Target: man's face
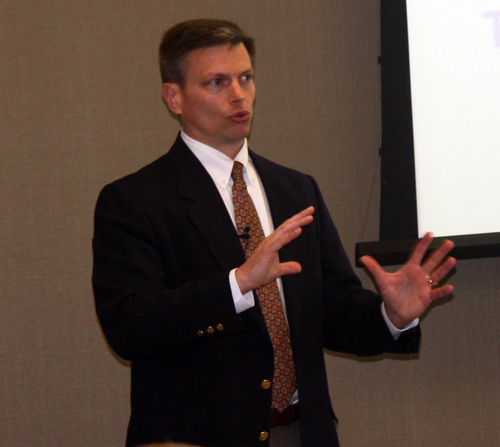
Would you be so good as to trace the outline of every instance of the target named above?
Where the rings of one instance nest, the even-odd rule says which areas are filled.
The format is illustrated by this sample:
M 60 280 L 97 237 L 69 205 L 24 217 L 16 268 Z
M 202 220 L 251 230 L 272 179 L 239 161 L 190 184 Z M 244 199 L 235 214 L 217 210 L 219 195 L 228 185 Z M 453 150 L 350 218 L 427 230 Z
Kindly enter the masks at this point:
M 181 87 L 176 84 L 163 84 L 163 95 L 172 112 L 181 116 L 181 121 L 186 134 L 196 140 L 206 144 L 219 150 L 232 158 L 236 155 L 250 131 L 255 97 L 255 87 L 253 77 L 253 69 L 249 55 L 243 43 L 232 47 L 228 45 L 205 48 L 193 51 L 187 56 L 185 85 Z

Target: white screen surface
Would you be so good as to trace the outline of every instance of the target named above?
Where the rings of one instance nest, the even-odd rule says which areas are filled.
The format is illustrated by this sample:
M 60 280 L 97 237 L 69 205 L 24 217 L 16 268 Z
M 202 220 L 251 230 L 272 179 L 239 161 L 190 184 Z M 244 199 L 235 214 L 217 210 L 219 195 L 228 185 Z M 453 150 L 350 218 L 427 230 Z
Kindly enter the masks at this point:
M 500 0 L 407 0 L 408 27 L 417 195 L 418 229 L 420 237 L 428 230 L 439 236 L 500 232 Z

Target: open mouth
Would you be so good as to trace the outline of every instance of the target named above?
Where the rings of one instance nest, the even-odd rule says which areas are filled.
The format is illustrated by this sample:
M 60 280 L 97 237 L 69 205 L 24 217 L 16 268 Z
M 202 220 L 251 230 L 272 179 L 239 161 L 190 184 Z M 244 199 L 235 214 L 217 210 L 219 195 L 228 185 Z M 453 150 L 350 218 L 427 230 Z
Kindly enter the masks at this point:
M 242 122 L 243 121 L 248 121 L 246 120 L 250 119 L 250 113 L 246 111 L 240 111 L 230 116 L 230 118 L 234 121 Z

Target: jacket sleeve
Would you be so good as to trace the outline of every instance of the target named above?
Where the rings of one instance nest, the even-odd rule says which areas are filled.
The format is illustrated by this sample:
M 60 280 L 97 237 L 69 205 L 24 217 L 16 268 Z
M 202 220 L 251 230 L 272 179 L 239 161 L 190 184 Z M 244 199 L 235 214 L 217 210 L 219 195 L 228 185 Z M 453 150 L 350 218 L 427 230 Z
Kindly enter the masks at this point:
M 161 244 L 157 228 L 151 222 L 139 197 L 129 190 L 112 184 L 105 187 L 100 194 L 96 206 L 93 245 L 94 259 L 92 279 L 97 313 L 104 333 L 111 347 L 122 357 L 129 360 L 143 360 L 188 348 L 195 344 L 206 343 L 213 339 L 244 330 L 241 319 L 235 312 L 229 282 L 229 271 L 221 271 L 216 266 L 205 272 L 198 269 L 194 258 L 191 268 L 198 273 L 187 278 L 177 263 L 175 254 L 170 252 L 164 241 L 175 241 L 174 235 L 169 236 L 168 222 L 166 221 Z M 183 250 L 185 257 L 194 247 L 185 246 Z

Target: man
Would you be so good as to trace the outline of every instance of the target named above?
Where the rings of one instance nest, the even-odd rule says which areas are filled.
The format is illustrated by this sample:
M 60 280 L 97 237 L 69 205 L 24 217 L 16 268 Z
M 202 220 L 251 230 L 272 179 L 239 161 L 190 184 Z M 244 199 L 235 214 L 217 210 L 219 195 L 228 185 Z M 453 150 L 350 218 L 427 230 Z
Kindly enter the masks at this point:
M 215 447 L 278 446 L 339 446 L 327 384 L 323 348 L 361 355 L 417 351 L 420 331 L 417 319 L 433 300 L 452 292 L 452 286 L 435 287 L 456 263 L 452 258 L 444 259 L 454 245 L 447 241 L 422 264 L 423 257 L 432 239 L 430 233 L 422 239 L 407 263 L 398 273 L 388 274 L 369 256 L 362 260 L 374 277 L 382 297 L 364 289 L 352 270 L 314 179 L 271 162 L 247 149 L 255 95 L 253 75 L 254 41 L 229 21 L 199 20 L 180 23 L 165 33 L 160 48 L 163 97 L 171 112 L 179 117 L 183 129 L 169 152 L 143 169 L 105 187 L 98 198 L 95 221 L 93 282 L 98 316 L 111 347 L 121 356 L 132 361 L 131 410 L 127 446 L 170 440 Z

